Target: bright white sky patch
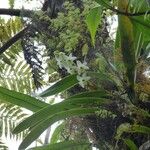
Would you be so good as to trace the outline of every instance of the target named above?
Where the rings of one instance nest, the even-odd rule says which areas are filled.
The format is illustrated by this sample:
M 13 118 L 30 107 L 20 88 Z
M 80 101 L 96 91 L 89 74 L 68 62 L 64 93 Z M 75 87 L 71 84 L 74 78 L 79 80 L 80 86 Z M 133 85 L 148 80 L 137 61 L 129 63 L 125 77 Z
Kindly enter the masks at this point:
M 27 1 L 25 4 L 24 0 L 15 0 L 15 7 L 13 7 L 17 9 L 18 8 L 34 9 L 37 8 L 35 9 L 40 9 L 44 0 L 38 0 L 40 1 L 35 0 L 31 0 L 33 1 L 27 3 Z M 8 8 L 9 6 L 8 0 L 0 0 L 0 8 Z
M 0 8 L 7 8 L 8 6 L 8 1 L 6 0 L 0 0 Z

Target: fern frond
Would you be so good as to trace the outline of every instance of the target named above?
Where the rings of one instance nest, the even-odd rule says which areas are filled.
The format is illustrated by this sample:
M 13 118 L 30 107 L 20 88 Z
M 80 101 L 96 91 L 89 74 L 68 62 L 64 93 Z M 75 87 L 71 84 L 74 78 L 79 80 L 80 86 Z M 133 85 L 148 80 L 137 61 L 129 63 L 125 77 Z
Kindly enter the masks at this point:
M 4 137 L 12 139 L 12 138 L 16 140 L 22 139 L 25 135 L 27 131 L 26 131 L 23 133 L 17 134 L 19 135 L 14 135 L 11 133 L 14 128 L 19 122 L 27 117 L 28 117 L 28 113 L 27 115 L 20 107 L 12 105 L 13 104 L 4 103 L 0 102 L 0 122 L 1 126 L 0 131 L 1 135 L 0 135 L 1 137 L 5 136 Z
M 20 18 L 13 18 L 12 20 L 12 18 L 8 20 L 7 21 L 2 18 L 0 18 L 0 47 L 1 47 L 10 39 L 23 28 L 23 26 Z M 21 52 L 21 47 L 20 42 L 16 42 L 16 43 L 12 45 L 9 49 L 9 51 L 7 51 L 1 55 L 0 54 L 1 61 L 5 61 L 4 62 L 10 65 L 11 64 L 11 60 L 16 60 L 16 55 L 20 53 L 18 52 Z
M 21 60 L 19 60 L 14 64 L 16 65 L 11 66 L 7 64 L 6 64 L 2 66 L 0 66 L 1 70 L 0 77 L 0 85 L 9 89 L 11 89 L 22 92 L 23 93 L 28 93 L 32 91 L 33 88 L 34 90 L 34 84 L 31 77 L 32 77 L 31 68 L 30 70 L 29 64 L 28 66 L 24 60 L 23 62 L 19 56 L 17 58 Z

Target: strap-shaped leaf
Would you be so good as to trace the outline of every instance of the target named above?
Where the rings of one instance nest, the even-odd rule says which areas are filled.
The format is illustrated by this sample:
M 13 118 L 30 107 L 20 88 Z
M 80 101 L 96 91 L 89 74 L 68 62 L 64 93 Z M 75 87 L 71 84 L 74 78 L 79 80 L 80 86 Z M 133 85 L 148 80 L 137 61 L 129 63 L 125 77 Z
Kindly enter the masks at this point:
M 135 43 L 134 43 L 135 45 L 136 53 L 137 63 L 138 61 L 138 60 L 141 54 L 141 52 L 143 49 L 145 54 L 146 52 L 146 48 L 148 44 L 150 41 L 150 19 L 148 15 L 147 16 L 145 15 L 146 16 L 142 16 L 130 17 L 130 18 L 133 24 L 134 34 Z
M 95 47 L 95 38 L 96 32 L 98 27 L 101 22 L 101 7 L 99 6 L 97 7 L 96 7 L 91 10 L 90 11 L 86 19 L 86 23 L 91 35 L 92 43 Z
M 134 142 L 130 139 L 129 139 L 125 138 L 127 139 L 123 139 L 124 143 L 128 146 L 130 150 L 138 150 L 138 148 Z
M 86 115 L 95 114 L 95 112 L 99 110 L 98 108 L 76 108 L 78 109 L 73 109 L 61 112 L 53 115 L 49 117 L 45 120 L 37 124 L 25 138 L 19 147 L 19 150 L 25 149 L 27 147 L 35 140 L 41 135 L 41 133 L 54 123 L 60 120 L 62 120 L 66 118 L 77 116 L 82 116 Z
M 149 5 L 149 1 L 148 0 L 140 0 L 140 1 L 137 1 L 137 0 L 132 0 L 130 1 L 130 4 L 133 8 L 132 8 L 134 10 L 134 12 L 147 12 L 148 10 L 150 10 L 150 5 Z M 146 11 L 147 10 L 147 11 Z
M 134 124 L 136 125 L 132 125 L 128 123 L 124 123 L 120 125 L 117 129 L 116 139 L 120 139 L 122 134 L 125 132 L 128 133 L 139 133 L 146 134 L 150 134 L 150 128 L 149 127 L 137 124 L 138 125 Z
M 135 17 L 130 17 L 130 19 L 141 25 L 145 27 L 148 32 L 150 30 L 148 30 L 150 27 L 150 20 L 149 16 L 144 16 L 146 17 L 142 16 L 139 16 Z
M 22 122 L 14 129 L 13 133 L 18 133 L 26 129 L 35 125 L 41 121 L 45 120 L 51 116 L 58 113 L 67 110 L 65 111 L 72 109 L 78 108 L 82 106 L 82 107 L 91 106 L 89 105 L 93 106 L 95 103 L 95 105 L 106 104 L 110 103 L 110 100 L 103 98 L 87 97 L 83 97 L 85 98 L 70 98 L 59 103 L 52 105 L 51 105 L 40 110 L 26 119 Z
M 76 77 L 77 76 L 75 73 L 74 75 L 70 75 L 62 79 L 55 84 L 53 85 L 49 88 L 40 94 L 39 96 L 44 97 L 46 97 L 54 95 L 59 93 L 65 91 L 70 88 L 77 84 L 79 82 Z
M 11 90 L 5 89 L 7 88 L 0 87 L 0 100 L 3 101 L 11 103 L 27 109 L 35 112 L 36 111 L 37 111 L 47 106 L 48 106 L 48 104 L 37 99 L 28 95 L 24 94 Z
M 150 35 L 149 37 L 150 33 L 150 17 L 148 16 L 138 16 L 136 17 L 130 17 L 131 20 L 134 26 L 134 34 L 137 36 L 139 36 L 139 34 L 142 34 L 143 40 L 143 42 L 150 42 Z M 138 33 L 135 32 L 138 31 Z
M 69 98 L 69 99 L 76 98 L 89 98 L 90 96 L 91 100 L 93 98 L 102 98 L 100 99 L 104 98 L 108 98 L 109 97 L 110 99 L 110 95 L 106 92 L 108 91 L 100 90 L 98 91 L 92 91 L 84 92 L 77 94 L 74 95 Z
M 135 97 L 135 92 L 134 88 L 136 75 L 136 62 L 135 53 L 134 42 L 133 25 L 129 17 L 127 16 L 119 15 L 118 18 L 119 28 L 121 44 L 121 50 L 123 58 L 123 60 L 126 70 L 126 74 L 128 81 L 129 86 L 128 95 L 130 99 L 133 103 L 137 103 L 137 99 Z M 119 0 L 118 3 L 118 9 L 125 12 L 127 10 L 128 6 L 128 0 L 123 0 L 125 1 Z
M 101 81 L 107 81 L 114 85 L 114 86 L 118 86 L 117 85 L 115 81 L 112 76 L 108 75 L 107 73 L 101 72 L 96 72 L 88 71 L 87 73 L 91 78 L 95 78 Z M 114 67 L 114 66 L 113 65 L 113 67 Z M 115 69 L 116 69 L 116 68 L 115 67 Z
M 68 150 L 72 149 L 75 150 L 73 149 L 78 150 L 84 149 L 89 150 L 91 149 L 91 144 L 89 143 L 82 142 L 68 141 L 63 141 L 65 142 L 54 143 L 56 144 L 51 144 L 43 146 L 32 148 L 28 150 Z
M 111 77 L 107 74 L 103 72 L 96 72 L 88 71 L 87 74 L 91 77 L 96 78 L 100 80 L 106 80 L 113 81 L 112 77 Z

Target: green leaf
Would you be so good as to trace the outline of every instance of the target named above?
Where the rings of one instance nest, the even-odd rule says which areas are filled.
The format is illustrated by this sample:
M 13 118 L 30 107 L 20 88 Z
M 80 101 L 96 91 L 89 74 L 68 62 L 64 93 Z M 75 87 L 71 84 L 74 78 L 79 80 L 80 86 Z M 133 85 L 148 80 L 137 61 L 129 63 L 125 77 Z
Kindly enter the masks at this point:
M 94 91 L 84 92 L 77 94 L 74 95 L 69 98 L 69 99 L 72 98 L 70 99 L 75 98 L 83 98 L 89 97 L 93 98 L 91 97 L 96 98 L 106 98 L 111 96 L 105 91 L 101 90 L 102 91 L 98 90 L 100 91 Z
M 62 123 L 56 127 L 51 137 L 50 142 L 52 144 L 57 143 L 57 142 L 59 139 L 61 131 L 64 129 L 65 125 L 64 121 L 63 123 Z
M 131 139 L 123 139 L 124 143 L 128 146 L 130 150 L 138 150 L 138 148 L 135 144 Z
M 73 109 L 61 112 L 48 117 L 47 119 L 37 124 L 25 138 L 19 147 L 19 150 L 25 149 L 27 147 L 35 140 L 41 135 L 41 133 L 54 123 L 60 120 L 62 120 L 66 118 L 77 116 L 83 116 L 92 114 L 96 114 L 94 113 L 100 109 L 94 108 L 76 108 L 78 109 Z
M 49 105 L 49 104 L 46 103 L 39 100 L 28 95 L 24 94 L 11 90 L 5 89 L 7 88 L 0 87 L 0 100 L 6 102 L 13 103 L 11 104 L 17 105 L 19 106 L 35 112 L 36 111 L 40 110 L 40 109 L 45 107 Z
M 64 150 L 81 150 L 81 148 L 83 148 L 87 150 L 89 150 L 91 146 L 91 144 L 89 143 L 82 142 L 68 141 L 63 141 L 65 142 L 54 143 L 56 144 L 51 144 L 43 146 L 32 148 L 28 150 L 61 150 L 59 149 Z
M 118 21 L 119 25 L 118 26 L 120 36 L 121 54 L 122 52 L 123 62 L 126 70 L 126 74 L 128 81 L 128 96 L 131 102 L 135 104 L 136 104 L 138 100 L 137 100 L 134 87 L 135 89 L 136 72 L 136 60 L 135 49 L 134 38 L 133 25 L 131 20 L 128 16 L 120 15 L 118 17 Z M 118 3 L 118 9 L 122 11 L 125 11 L 128 7 L 128 2 L 126 1 L 119 0 Z
M 101 22 L 101 12 L 102 10 L 100 6 L 96 7 L 91 10 L 90 11 L 87 17 L 86 18 L 86 23 L 91 35 L 92 43 L 94 47 L 95 45 L 95 38 L 96 32 L 98 27 Z
M 104 7 L 108 9 L 111 9 L 112 8 L 111 5 L 110 5 L 108 0 L 95 0 L 97 3 Z
M 134 0 L 130 0 L 130 4 L 131 4 L 133 8 L 131 8 L 135 11 L 133 12 L 148 12 L 146 11 L 150 10 L 150 5 L 148 0 L 139 0 L 141 1 Z
M 150 35 L 149 37 L 150 33 L 150 14 L 149 16 L 143 17 L 144 16 L 130 17 L 130 18 L 134 26 L 133 25 L 134 29 L 134 34 L 138 35 L 137 36 L 141 33 L 142 33 L 144 43 L 145 42 L 149 42 L 150 40 Z
M 136 133 L 136 132 L 146 134 L 150 134 L 150 128 L 146 126 L 140 125 L 133 125 L 131 131 L 131 132 Z
M 115 83 L 112 77 L 109 75 L 101 71 L 102 72 L 96 72 L 88 71 L 87 74 L 92 78 L 97 78 L 99 80 L 106 80 L 113 83 L 114 85 Z
M 146 52 L 146 49 L 147 46 L 150 41 L 150 18 L 147 16 L 143 17 L 145 16 L 139 16 L 135 17 L 130 17 L 131 20 L 133 24 L 134 36 L 134 40 L 136 41 L 134 41 L 136 52 L 136 57 L 138 62 L 138 58 L 140 57 L 141 51 L 141 50 L 145 50 L 144 52 Z
M 125 132 L 130 133 L 137 133 L 146 134 L 150 134 L 150 128 L 146 126 L 140 125 L 132 125 L 128 123 L 124 123 L 120 125 L 117 129 L 116 139 L 120 139 L 122 134 Z
M 53 85 L 49 88 L 40 94 L 39 96 L 44 97 L 46 97 L 54 95 L 59 93 L 65 91 L 70 88 L 77 84 L 79 82 L 76 77 L 77 76 L 75 73 L 74 75 L 70 75 L 57 82 L 57 83 Z
M 82 48 L 82 56 L 86 56 L 88 53 L 89 49 L 88 44 L 84 44 Z
M 3 53 L 0 57 L 1 61 L 2 60 L 7 64 L 11 66 L 12 64 L 12 63 L 8 57 L 4 54 Z
M 15 0 L 9 0 L 9 4 L 10 8 L 14 8 L 14 6 Z
M 53 115 L 63 111 L 72 109 L 85 106 L 93 106 L 94 104 L 98 105 L 99 104 L 106 104 L 110 103 L 110 100 L 104 98 L 90 97 L 86 97 L 82 98 L 70 98 L 63 101 L 59 103 L 52 105 L 51 105 L 40 110 L 26 119 L 17 126 L 13 131 L 13 133 L 18 133 L 28 128 L 29 127 L 31 127 Z

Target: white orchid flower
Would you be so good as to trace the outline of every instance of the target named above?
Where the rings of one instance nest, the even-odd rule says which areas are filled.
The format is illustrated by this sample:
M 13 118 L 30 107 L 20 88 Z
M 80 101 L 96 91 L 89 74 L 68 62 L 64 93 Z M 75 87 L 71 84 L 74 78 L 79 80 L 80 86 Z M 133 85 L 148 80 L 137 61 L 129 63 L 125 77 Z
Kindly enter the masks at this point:
M 81 87 L 85 88 L 83 87 L 86 85 L 87 81 L 91 80 L 90 79 L 89 75 L 88 77 L 86 73 L 84 73 L 80 76 L 81 75 L 77 75 L 77 80 L 79 81 L 79 85 L 80 83 Z
M 77 59 L 76 57 L 72 55 L 72 52 L 67 58 L 67 60 L 73 61 Z
M 86 62 L 82 63 L 79 61 L 77 61 L 77 71 L 79 75 L 83 73 L 84 72 L 86 72 L 84 71 L 89 69 L 89 67 L 88 67 Z

